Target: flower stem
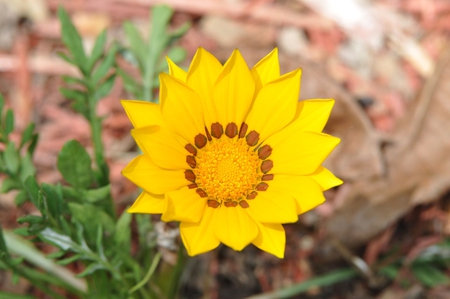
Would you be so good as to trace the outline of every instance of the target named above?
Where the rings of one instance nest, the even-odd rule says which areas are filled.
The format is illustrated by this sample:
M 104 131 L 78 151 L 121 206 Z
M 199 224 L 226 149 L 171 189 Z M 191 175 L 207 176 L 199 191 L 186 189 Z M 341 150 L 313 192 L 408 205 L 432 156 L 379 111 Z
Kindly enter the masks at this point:
M 150 279 L 152 275 L 156 269 L 157 265 L 158 265 L 161 258 L 161 254 L 159 251 L 155 256 L 150 266 L 148 271 L 143 279 L 137 284 L 129 290 L 128 294 L 130 295 L 145 285 Z

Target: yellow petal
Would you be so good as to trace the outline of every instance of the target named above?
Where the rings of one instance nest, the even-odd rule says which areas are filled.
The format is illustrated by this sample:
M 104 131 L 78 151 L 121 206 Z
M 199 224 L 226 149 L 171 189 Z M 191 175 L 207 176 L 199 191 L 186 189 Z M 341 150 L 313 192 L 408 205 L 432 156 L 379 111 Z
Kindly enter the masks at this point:
M 276 48 L 262 59 L 251 69 L 251 73 L 255 82 L 255 94 L 257 94 L 263 86 L 269 82 L 279 78 L 280 74 L 280 70 L 278 56 L 278 48 Z
M 292 133 L 286 130 L 281 130 L 267 139 L 266 143 L 272 147 L 273 151 L 269 159 L 272 160 L 274 165 L 270 173 L 279 174 L 306 175 L 313 173 L 322 163 L 325 159 L 337 145 L 340 141 L 340 139 L 326 134 L 303 131 L 294 132 Z
M 229 123 L 234 122 L 239 126 L 244 120 L 252 103 L 255 85 L 253 78 L 242 56 L 238 50 L 235 50 L 224 66 L 214 86 L 214 101 L 220 121 L 224 127 Z
M 257 96 L 249 115 L 245 122 L 249 125 L 249 130 L 256 130 L 260 135 L 260 139 L 264 140 L 269 136 L 283 128 L 292 121 L 296 113 L 297 106 L 300 89 L 300 84 L 301 70 L 299 69 L 284 75 L 276 80 L 266 84 L 261 90 Z
M 286 129 L 294 131 L 300 131 L 298 130 L 316 132 L 321 133 L 326 124 L 328 119 L 335 102 L 333 99 L 315 99 L 313 100 L 305 100 L 298 103 L 297 111 L 295 119 Z
M 298 219 L 295 200 L 291 195 L 283 191 L 276 190 L 275 192 L 271 191 L 272 180 L 269 184 L 269 191 L 260 191 L 254 200 L 247 200 L 250 207 L 248 209 L 252 214 L 253 219 L 260 222 L 269 223 L 295 223 Z
M 196 91 L 200 98 L 204 110 L 205 124 L 208 129 L 212 123 L 218 121 L 217 114 L 213 99 L 213 90 L 214 84 L 222 69 L 222 65 L 211 53 L 200 47 L 197 51 L 191 63 L 187 77 L 187 85 L 195 91 Z
M 186 163 L 186 158 L 189 154 L 184 147 L 188 142 L 183 140 L 183 138 L 175 134 L 168 129 L 155 126 L 135 129 L 130 132 L 143 152 L 150 157 L 153 162 L 159 167 L 167 169 L 186 169 L 190 166 Z
M 166 208 L 166 202 L 164 195 L 159 195 L 151 194 L 147 192 L 143 191 L 133 204 L 126 212 L 133 213 L 141 213 L 156 214 L 160 214 L 164 212 Z
M 190 256 L 196 255 L 212 250 L 217 247 L 220 243 L 219 239 L 215 236 L 213 223 L 217 213 L 218 209 L 206 208 L 204 212 L 203 216 L 199 223 L 181 222 L 180 227 L 180 234 L 182 238 L 184 244 Z
M 259 230 L 258 236 L 256 238 L 252 243 L 257 247 L 261 249 L 274 255 L 279 258 L 284 258 L 285 247 L 286 239 L 285 231 L 282 225 L 278 224 L 260 223 L 256 222 L 258 226 Z
M 164 170 L 155 165 L 147 155 L 140 155 L 135 158 L 123 169 L 122 174 L 123 175 L 138 186 L 150 193 L 157 194 L 162 194 L 173 190 L 177 190 L 189 183 L 185 178 L 184 171 L 180 170 Z
M 201 132 L 204 132 L 204 127 L 203 112 L 200 100 L 196 92 L 189 88 L 184 83 L 165 73 L 161 73 L 160 78 L 161 86 L 160 91 L 161 109 L 161 113 L 168 127 L 175 132 L 176 132 L 188 141 L 193 144 L 195 136 Z
M 186 187 L 179 190 L 166 193 L 167 203 L 167 209 L 163 214 L 161 219 L 166 222 L 173 221 L 191 222 L 198 223 L 202 218 L 206 205 L 206 200 L 202 198 L 196 193 L 195 189 L 190 189 Z
M 121 100 L 121 103 L 125 110 L 134 127 L 139 128 L 154 125 L 165 126 L 165 124 L 160 111 L 160 105 L 143 101 L 137 100 Z
M 214 232 L 216 236 L 221 242 L 235 250 L 240 251 L 254 240 L 258 233 L 258 228 L 252 218 L 240 207 L 232 207 L 228 208 L 223 206 L 215 210 L 219 210 L 215 216 L 214 228 Z
M 315 180 L 308 176 L 295 176 L 279 175 L 275 175 L 274 179 L 270 183 L 269 188 L 273 190 L 286 192 L 295 198 L 297 203 L 297 213 L 299 214 L 304 213 L 321 204 L 326 200 L 323 195 L 323 191 L 320 186 Z
M 309 176 L 315 180 L 320 186 L 323 191 L 327 190 L 334 187 L 341 185 L 343 182 L 342 180 L 338 178 L 332 173 L 327 169 L 321 166 L 315 172 L 310 175 Z
M 169 73 L 170 75 L 183 82 L 186 82 L 187 72 L 182 69 L 178 66 L 167 56 L 166 55 L 167 64 L 168 62 Z

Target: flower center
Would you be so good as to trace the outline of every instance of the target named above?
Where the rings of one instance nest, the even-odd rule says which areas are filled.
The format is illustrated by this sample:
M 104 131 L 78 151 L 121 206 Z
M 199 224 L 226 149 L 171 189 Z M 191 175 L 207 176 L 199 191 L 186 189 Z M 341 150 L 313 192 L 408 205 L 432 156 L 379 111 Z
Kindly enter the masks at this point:
M 244 139 L 231 138 L 220 138 L 211 142 L 205 147 L 200 150 L 196 158 L 197 164 L 194 170 L 197 185 L 205 191 L 210 199 L 214 199 L 220 202 L 229 201 L 238 201 L 244 198 L 255 186 L 258 182 L 261 174 L 258 171 L 261 161 L 256 153 L 249 147 Z

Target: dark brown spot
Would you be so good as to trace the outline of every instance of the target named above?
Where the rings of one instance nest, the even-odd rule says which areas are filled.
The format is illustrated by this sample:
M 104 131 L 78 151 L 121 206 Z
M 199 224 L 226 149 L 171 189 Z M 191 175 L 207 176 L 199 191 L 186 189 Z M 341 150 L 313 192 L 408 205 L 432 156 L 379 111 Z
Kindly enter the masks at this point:
M 239 203 L 239 205 L 243 208 L 248 208 L 249 206 L 249 205 L 245 200 L 241 200 Z
M 258 184 L 255 189 L 259 191 L 266 191 L 268 189 L 269 185 L 266 183 L 262 182 Z
M 273 168 L 273 161 L 271 160 L 264 160 L 261 164 L 261 170 L 263 173 L 267 173 L 269 171 Z
M 193 171 L 191 170 L 185 170 L 185 177 L 187 180 L 192 182 L 195 183 L 196 176 L 195 175 Z
M 246 136 L 246 141 L 249 146 L 254 146 L 258 143 L 259 139 L 259 133 L 253 130 Z
M 238 203 L 235 201 L 231 202 L 233 201 L 228 201 L 223 204 L 227 207 L 236 207 Z
M 193 183 L 194 184 L 189 184 L 188 187 L 190 189 L 196 188 L 199 186 L 197 184 Z
M 238 133 L 238 129 L 236 124 L 234 123 L 229 123 L 226 128 L 225 134 L 230 138 L 234 138 Z
M 272 149 L 269 145 L 265 145 L 258 149 L 258 154 L 259 158 L 263 160 L 267 158 L 271 155 L 272 151 Z
M 247 195 L 246 199 L 247 199 L 251 200 L 255 198 L 258 194 L 256 191 L 253 191 Z
M 198 188 L 196 191 L 197 194 L 199 194 L 199 196 L 203 198 L 208 196 L 206 192 L 202 189 Z
M 222 136 L 223 132 L 223 128 L 221 124 L 217 122 L 211 125 L 211 135 L 216 138 L 218 139 Z
M 214 208 L 218 208 L 220 205 L 220 203 L 218 201 L 214 200 L 207 200 L 207 203 L 208 207 Z
M 197 155 L 197 149 L 191 144 L 187 144 L 185 147 L 186 150 L 190 153 L 195 156 Z
M 268 181 L 273 180 L 274 176 L 274 174 L 267 174 L 263 175 L 261 180 L 264 181 Z
M 245 123 L 242 123 L 242 124 L 239 131 L 239 138 L 244 138 L 246 134 L 248 127 L 249 126 Z
M 192 168 L 195 168 L 196 164 L 196 160 L 194 156 L 187 156 L 186 159 L 187 164 Z
M 207 137 L 207 138 L 210 142 L 212 139 L 212 138 L 207 128 L 205 126 L 205 130 Z
M 199 135 L 195 136 L 195 139 L 194 139 L 196 147 L 200 149 L 204 147 L 205 146 L 207 142 L 207 138 L 202 134 L 197 134 Z

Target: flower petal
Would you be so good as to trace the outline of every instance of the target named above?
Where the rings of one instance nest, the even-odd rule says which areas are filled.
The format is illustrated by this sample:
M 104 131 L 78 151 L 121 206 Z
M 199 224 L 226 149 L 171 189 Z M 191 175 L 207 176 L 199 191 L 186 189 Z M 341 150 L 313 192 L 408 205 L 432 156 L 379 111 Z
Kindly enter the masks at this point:
M 321 204 L 325 201 L 323 191 L 320 186 L 315 180 L 308 176 L 297 176 L 279 175 L 275 175 L 274 180 L 270 182 L 270 186 L 271 190 L 286 192 L 292 196 L 296 199 L 297 207 L 297 214 L 304 213 Z
M 251 73 L 253 77 L 255 84 L 255 94 L 257 94 L 263 86 L 269 82 L 274 80 L 280 77 L 280 69 L 278 57 L 278 48 L 276 48 L 262 59 L 251 69 Z
M 168 64 L 169 74 L 179 80 L 183 82 L 186 82 L 187 74 L 187 72 L 182 69 L 178 66 L 167 56 L 166 55 L 166 60 Z
M 127 211 L 129 213 L 139 213 L 156 214 L 160 214 L 164 212 L 166 208 L 166 202 L 164 195 L 157 195 L 153 194 L 143 191 L 133 204 Z
M 155 165 L 147 155 L 140 155 L 135 158 L 123 169 L 122 174 L 123 175 L 138 186 L 150 193 L 157 194 L 163 194 L 169 191 L 176 190 L 188 184 L 188 182 L 185 178 L 184 172 L 180 170 L 164 170 Z
M 223 206 L 215 210 L 219 210 L 215 216 L 214 228 L 214 232 L 217 238 L 226 245 L 235 250 L 240 251 L 249 244 L 257 237 L 258 231 L 258 227 L 248 214 L 241 207 L 232 207 L 228 208 Z
M 261 249 L 274 255 L 279 258 L 284 258 L 286 238 L 285 230 L 281 224 L 277 224 L 263 223 L 256 222 L 258 226 L 259 230 L 258 236 L 256 238 L 252 243 L 257 247 Z
M 335 102 L 333 99 L 314 99 L 312 100 L 303 100 L 298 103 L 297 112 L 293 122 L 286 128 L 287 130 L 298 131 L 309 131 L 321 133 L 326 124 L 328 119 Z
M 167 209 L 163 214 L 161 219 L 166 222 L 173 221 L 191 222 L 198 223 L 202 218 L 206 205 L 206 200 L 202 198 L 196 193 L 195 189 L 190 189 L 186 187 L 179 190 L 166 193 L 167 203 Z
M 189 167 L 186 162 L 186 158 L 189 153 L 183 148 L 188 142 L 168 129 L 154 126 L 131 130 L 132 135 L 143 152 L 150 157 L 153 162 L 159 167 L 167 169 L 185 169 Z
M 274 165 L 271 172 L 275 174 L 307 175 L 313 173 L 322 163 L 325 159 L 337 145 L 340 141 L 340 139 L 326 134 L 303 131 L 293 132 L 284 129 L 278 132 L 267 139 L 265 143 L 272 147 L 273 151 L 270 157 Z
M 293 223 L 297 221 L 298 217 L 296 211 L 296 204 L 294 198 L 289 194 L 283 191 L 279 191 L 273 192 L 271 186 L 272 181 L 269 182 L 269 191 L 263 191 L 259 192 L 255 199 L 247 201 L 250 206 L 248 210 L 251 211 L 253 219 L 260 222 L 269 223 Z
M 165 126 L 164 120 L 163 120 L 160 109 L 160 105 L 139 100 L 121 100 L 121 103 L 125 110 L 134 127 L 137 128 L 154 125 Z
M 180 135 L 193 144 L 195 136 L 204 130 L 203 112 L 198 94 L 188 87 L 181 81 L 165 73 L 160 73 L 161 90 L 160 88 L 161 113 L 168 127 Z
M 180 233 L 184 244 L 187 250 L 189 255 L 192 256 L 206 252 L 218 247 L 220 243 L 219 239 L 215 236 L 213 223 L 217 213 L 219 209 L 206 208 L 204 212 L 203 216 L 199 223 L 181 222 L 180 227 Z
M 187 85 L 195 91 L 196 91 L 200 98 L 204 110 L 205 124 L 208 129 L 212 123 L 218 120 L 213 98 L 213 90 L 214 84 L 222 69 L 222 65 L 211 53 L 200 47 L 197 51 L 191 63 L 187 77 Z
M 214 100 L 220 122 L 225 126 L 229 123 L 234 122 L 239 126 L 244 120 L 252 103 L 253 99 L 255 84 L 252 76 L 242 56 L 238 50 L 235 50 L 224 66 L 214 86 Z
M 332 173 L 327 169 L 323 167 L 319 167 L 315 172 L 310 175 L 310 177 L 314 179 L 320 186 L 323 191 L 327 190 L 334 187 L 342 184 L 343 182 L 342 180 L 338 178 Z
M 269 136 L 283 128 L 292 121 L 296 113 L 297 106 L 300 89 L 300 85 L 301 69 L 296 70 L 284 75 L 278 79 L 267 84 L 263 87 L 257 96 L 248 117 L 245 122 L 249 125 L 249 130 L 256 130 L 260 135 L 261 140 L 265 140 Z

